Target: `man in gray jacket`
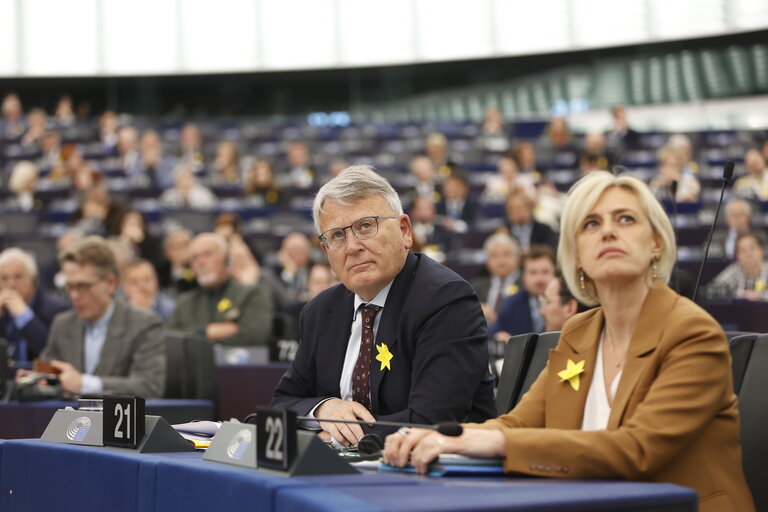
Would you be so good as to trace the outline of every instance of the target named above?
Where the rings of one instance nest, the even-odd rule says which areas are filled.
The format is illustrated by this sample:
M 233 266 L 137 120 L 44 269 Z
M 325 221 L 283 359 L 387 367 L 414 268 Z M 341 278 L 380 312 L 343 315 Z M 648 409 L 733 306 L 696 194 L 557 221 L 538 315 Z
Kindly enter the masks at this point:
M 73 306 L 72 310 L 60 314 L 54 319 L 46 347 L 40 356 L 62 372 L 59 376 L 63 389 L 74 394 L 99 393 L 116 393 L 140 396 L 146 398 L 163 396 L 166 368 L 161 322 L 155 314 L 115 299 L 114 295 L 118 285 L 118 267 L 114 254 L 103 239 L 93 236 L 84 239 L 59 256 L 66 288 Z

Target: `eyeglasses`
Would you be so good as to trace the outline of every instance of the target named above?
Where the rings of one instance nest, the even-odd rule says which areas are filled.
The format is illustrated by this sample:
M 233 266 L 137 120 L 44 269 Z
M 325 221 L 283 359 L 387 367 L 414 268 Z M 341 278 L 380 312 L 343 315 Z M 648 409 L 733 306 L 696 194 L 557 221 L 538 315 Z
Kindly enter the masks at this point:
M 68 293 L 78 292 L 79 293 L 89 292 L 92 288 L 104 279 L 100 279 L 92 282 L 70 283 L 65 284 L 65 288 Z
M 346 230 L 351 229 L 352 233 L 360 240 L 366 240 L 375 236 L 378 231 L 378 219 L 395 219 L 400 218 L 397 216 L 371 216 L 358 219 L 349 226 L 329 229 L 318 237 L 327 250 L 337 250 L 343 248 L 346 244 L 347 237 Z

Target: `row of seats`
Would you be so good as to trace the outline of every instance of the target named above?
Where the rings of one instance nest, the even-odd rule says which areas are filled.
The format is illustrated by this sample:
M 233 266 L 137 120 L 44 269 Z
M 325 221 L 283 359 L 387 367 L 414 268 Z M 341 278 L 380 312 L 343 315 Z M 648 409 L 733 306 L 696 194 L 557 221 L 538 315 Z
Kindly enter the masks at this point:
M 768 438 L 765 434 L 765 426 L 768 422 L 768 402 L 765 398 L 765 392 L 768 388 L 768 334 L 727 332 L 731 354 L 734 393 L 738 396 L 741 427 L 741 439 L 744 471 L 754 499 L 757 510 L 768 510 L 768 488 L 764 485 L 768 480 L 768 467 L 764 464 L 768 457 Z M 505 414 L 517 404 L 546 366 L 550 351 L 556 347 L 560 332 L 547 332 L 540 334 L 531 333 L 514 336 L 508 341 L 500 374 L 496 402 L 498 415 Z

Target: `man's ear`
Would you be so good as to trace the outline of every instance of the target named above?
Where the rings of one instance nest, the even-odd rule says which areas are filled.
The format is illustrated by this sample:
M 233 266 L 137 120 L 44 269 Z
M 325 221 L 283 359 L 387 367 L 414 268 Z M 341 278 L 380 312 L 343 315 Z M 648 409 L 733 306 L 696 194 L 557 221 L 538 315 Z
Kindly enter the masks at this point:
M 568 318 L 572 316 L 577 313 L 578 309 L 578 304 L 576 300 L 575 299 L 571 299 L 565 304 L 564 308 L 565 306 L 566 317 Z
M 404 245 L 406 249 L 410 249 L 413 245 L 413 241 L 412 228 L 410 217 L 406 214 L 402 214 L 398 220 L 400 229 L 403 237 Z

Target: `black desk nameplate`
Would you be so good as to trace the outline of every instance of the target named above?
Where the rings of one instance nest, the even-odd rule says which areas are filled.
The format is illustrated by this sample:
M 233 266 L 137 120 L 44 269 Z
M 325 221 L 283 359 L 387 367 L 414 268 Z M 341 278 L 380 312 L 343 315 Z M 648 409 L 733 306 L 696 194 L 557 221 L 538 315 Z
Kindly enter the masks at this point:
M 145 433 L 145 400 L 139 397 L 106 395 L 103 399 L 104 424 L 103 441 L 105 446 L 111 446 L 135 449 L 143 441 Z

